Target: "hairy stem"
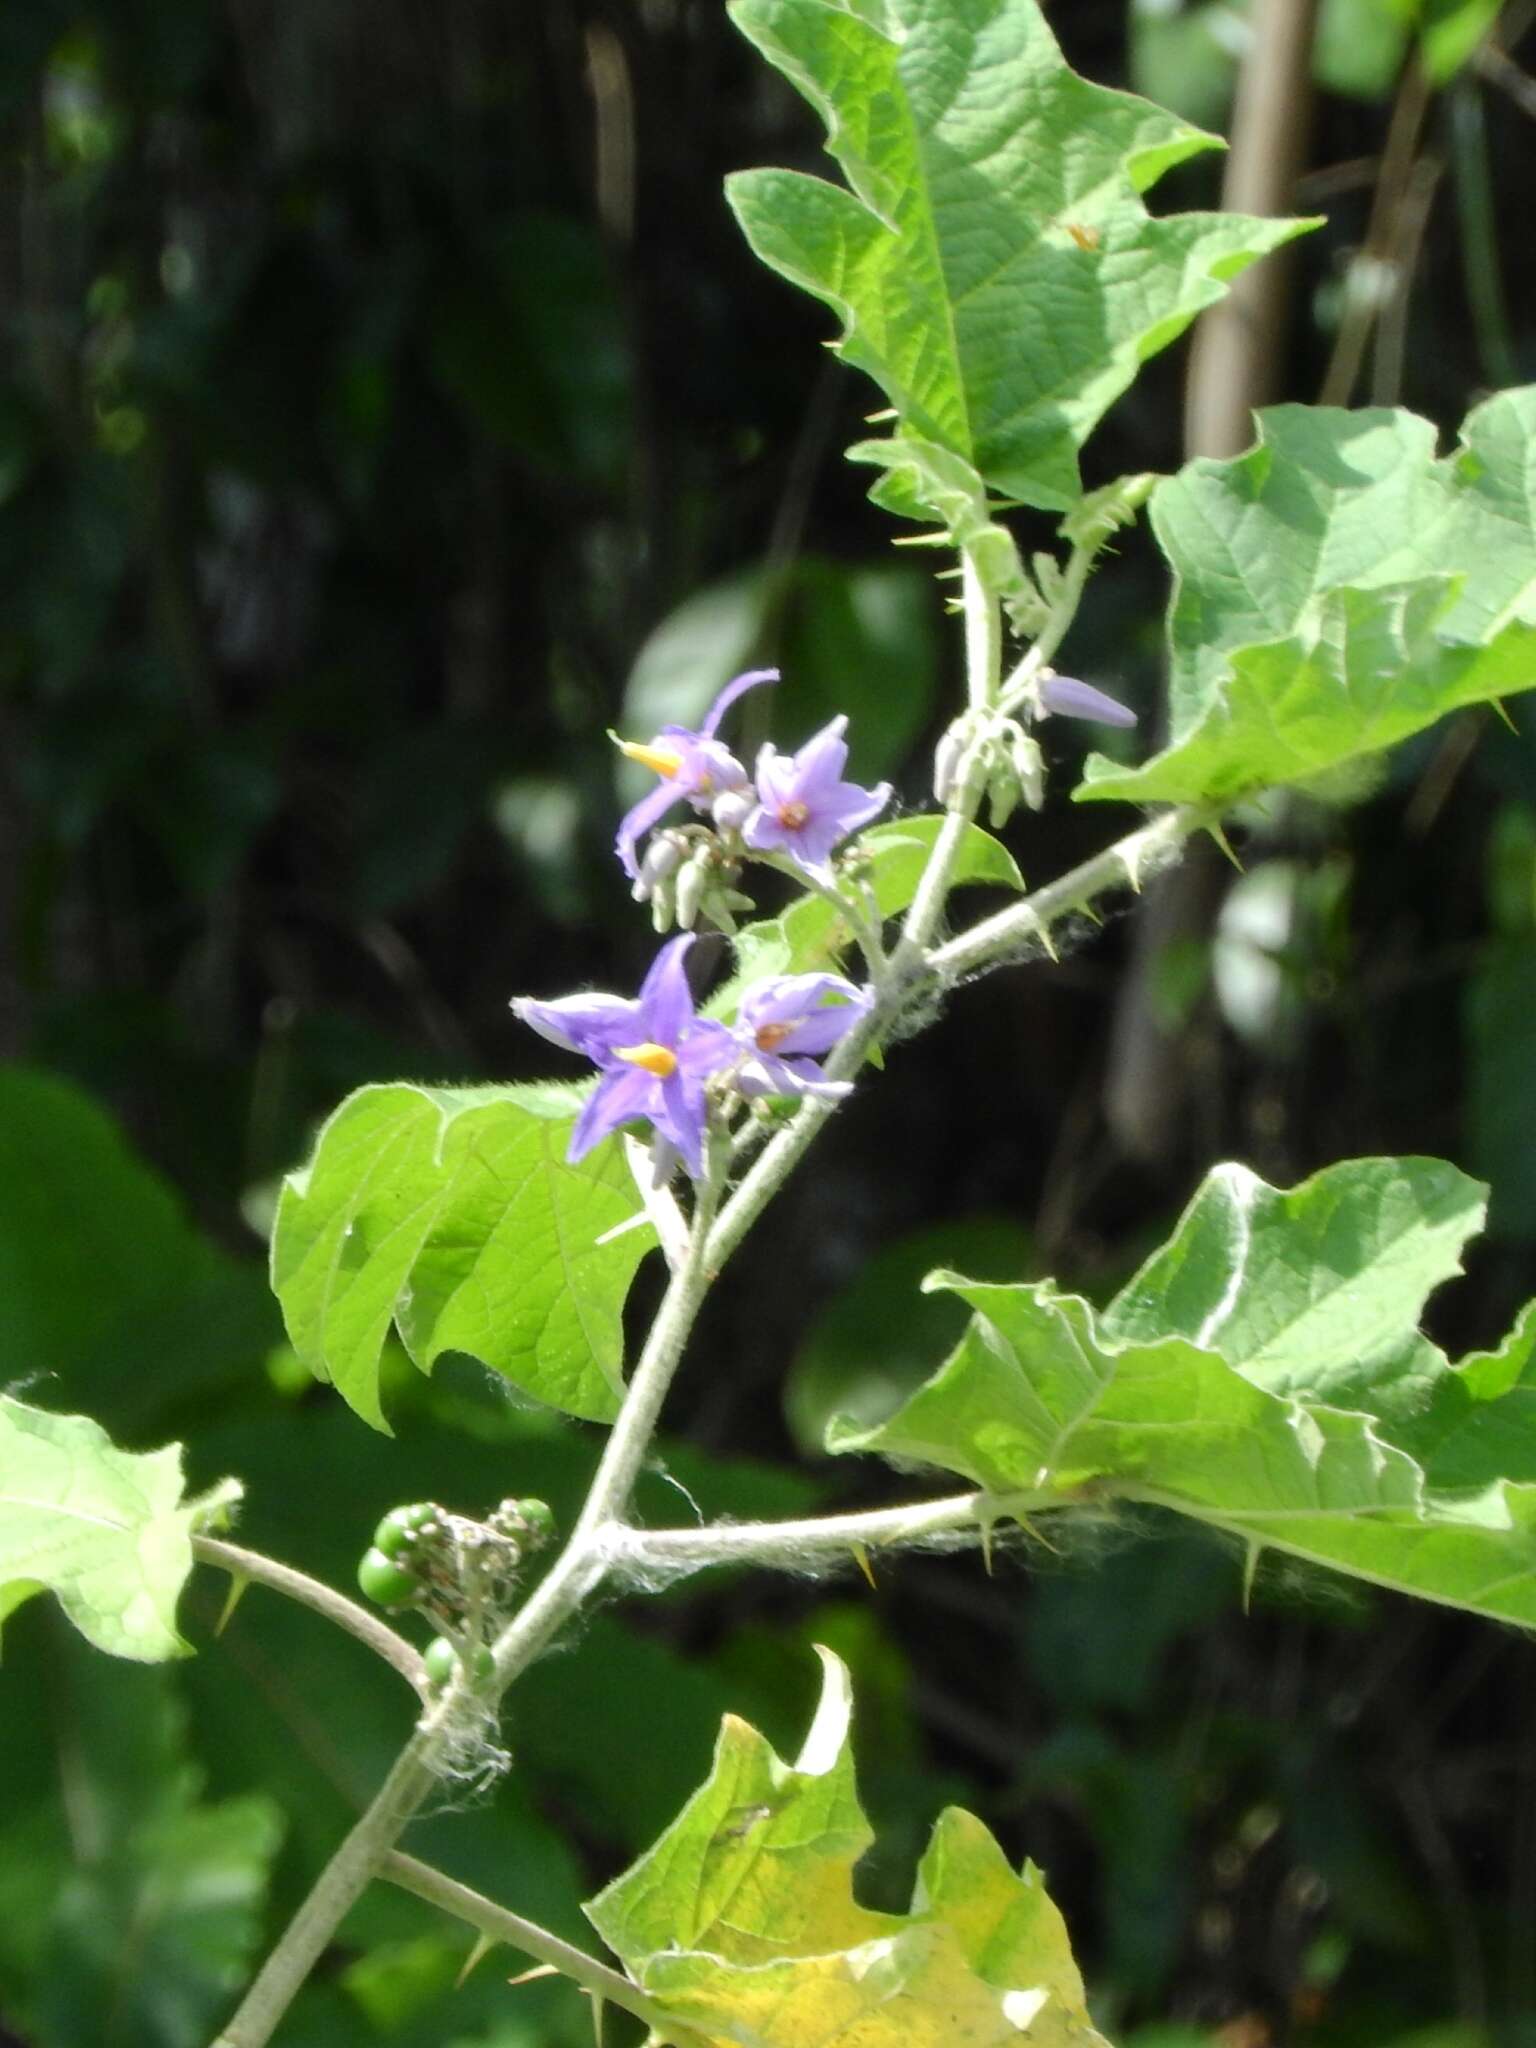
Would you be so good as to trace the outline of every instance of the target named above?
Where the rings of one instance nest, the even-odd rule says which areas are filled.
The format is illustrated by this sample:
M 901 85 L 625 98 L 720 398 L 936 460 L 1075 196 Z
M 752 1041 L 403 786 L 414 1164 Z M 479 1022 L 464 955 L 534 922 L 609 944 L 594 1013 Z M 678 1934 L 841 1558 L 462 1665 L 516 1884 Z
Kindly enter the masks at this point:
M 944 912 L 955 862 L 982 795 L 979 790 L 965 794 L 947 813 L 908 910 L 893 965 L 910 973 L 921 961 L 938 928 Z M 988 708 L 997 697 L 1002 651 L 1001 601 L 983 584 L 968 553 L 962 556 L 962 585 L 966 648 L 968 701 L 973 708 Z
M 678 2048 L 690 2048 L 697 2038 L 678 2029 L 631 1980 L 567 1941 L 490 1900 L 429 1865 L 395 1850 L 381 1860 L 379 1876 L 477 1930 L 481 1935 L 543 1961 L 601 2001 L 610 2002 L 630 2012 Z
M 1142 877 L 1162 864 L 1191 834 L 1214 825 L 1219 813 L 1212 809 L 1186 805 L 1163 814 L 1152 823 L 1129 834 L 1069 872 L 948 942 L 930 956 L 929 967 L 943 981 L 959 980 L 996 965 L 1031 941 L 1047 937 L 1052 920 L 1072 911 L 1087 909 L 1097 898 L 1119 887 L 1139 888 Z
M 359 1639 L 401 1674 L 424 1702 L 431 1692 L 422 1658 L 411 1644 L 355 1601 L 301 1571 L 224 1540 L 204 1535 L 192 1536 L 193 1554 L 202 1562 L 230 1573 L 233 1578 L 265 1586 L 303 1605 Z
M 1075 544 L 1063 575 L 1062 586 L 1043 629 L 1001 686 L 1000 709 L 1009 713 L 1032 695 L 1037 679 L 1048 666 L 1075 619 L 1091 570 L 1107 536 L 1101 535 L 1092 541 Z
M 330 1942 L 339 1924 L 375 1875 L 381 1861 L 434 1782 L 441 1753 L 457 1731 L 463 1695 L 452 1687 L 439 1706 L 424 1718 L 394 1764 L 378 1794 L 331 1859 L 212 2048 L 263 2048 Z
M 907 1548 L 962 1548 L 984 1543 L 995 1523 L 1076 1504 L 1078 1495 L 1049 1489 L 995 1494 L 980 1490 L 897 1507 L 763 1523 L 717 1524 L 695 1529 L 643 1530 L 629 1527 L 613 1532 L 609 1553 L 615 1575 L 643 1580 L 655 1572 L 680 1575 L 717 1567 L 812 1569 L 857 1556 L 859 1552 Z
M 370 1807 L 337 1850 L 213 2048 L 263 2048 L 340 1924 L 434 1784 L 452 1748 L 479 1725 L 510 1682 L 577 1611 L 601 1580 L 607 1567 L 603 1536 L 626 1507 L 656 1424 L 658 1411 L 711 1278 L 707 1249 L 718 1184 L 718 1165 L 700 1186 L 685 1259 L 672 1278 L 606 1445 L 583 1512 L 555 1566 L 495 1645 L 495 1678 L 480 1685 L 462 1671 L 419 1725 Z
M 836 1104 L 812 1096 L 754 1162 L 717 1214 L 731 1143 L 719 1133 L 697 1193 L 686 1248 L 675 1266 L 571 1537 L 545 1578 L 494 1644 L 494 1676 L 479 1683 L 464 1669 L 429 1708 L 373 1803 L 334 1855 L 213 2048 L 263 2048 L 346 1913 L 373 1876 L 420 1867 L 392 1854 L 399 1836 L 436 1781 L 453 1749 L 481 1729 L 507 1687 L 560 1632 L 637 1543 L 669 1541 L 624 1529 L 623 1520 L 666 1396 L 706 1293 L 737 1246 L 803 1156 Z M 879 977 L 872 1010 L 845 1035 L 826 1062 L 829 1079 L 849 1079 L 917 991 L 1004 958 L 1030 930 L 1045 929 L 1051 916 L 1135 875 L 1141 862 L 1206 821 L 1202 814 L 1174 812 L 1016 907 L 929 955 L 946 904 L 953 868 L 977 799 L 946 815 L 912 899 L 899 945 Z M 974 1493 L 946 1502 L 798 1525 L 801 1544 L 831 1555 L 851 1545 L 941 1540 L 947 1528 L 983 1530 L 994 1509 Z M 968 560 L 963 564 L 969 699 L 973 704 L 996 705 L 1001 654 L 1001 609 Z M 1071 624 L 1096 547 L 1076 548 L 1048 625 L 1012 680 L 1033 680 Z M 734 1556 L 745 1560 L 755 1539 L 763 1562 L 792 1526 L 734 1534 Z M 669 1532 L 685 1569 L 689 1532 Z M 1062 1504 L 1058 1498 L 1019 1497 L 1037 1507 Z

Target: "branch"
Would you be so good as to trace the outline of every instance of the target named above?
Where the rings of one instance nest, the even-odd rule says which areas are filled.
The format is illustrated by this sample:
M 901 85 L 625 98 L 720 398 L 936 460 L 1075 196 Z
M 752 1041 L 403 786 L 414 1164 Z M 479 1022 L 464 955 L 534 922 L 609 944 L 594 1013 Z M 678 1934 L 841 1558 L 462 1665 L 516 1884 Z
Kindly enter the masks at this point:
M 616 1574 L 641 1580 L 653 1572 L 682 1575 L 709 1568 L 750 1566 L 794 1570 L 816 1568 L 870 1551 L 905 1548 L 958 1549 L 985 1543 L 995 1523 L 1080 1503 L 1078 1493 L 1048 1490 L 995 1494 L 980 1490 L 900 1507 L 763 1523 L 717 1524 L 695 1529 L 645 1530 L 628 1526 L 610 1533 L 610 1555 Z
M 1033 939 L 1047 939 L 1052 921 L 1074 910 L 1086 910 L 1099 897 L 1121 886 L 1139 889 L 1143 876 L 1161 866 L 1191 834 L 1215 824 L 1219 812 L 1211 807 L 1185 806 L 1169 811 L 1003 911 L 974 926 L 930 955 L 929 970 L 942 981 L 953 982 L 998 964 Z
M 617 2005 L 638 2017 L 653 2033 L 673 2043 L 675 2048 L 693 2048 L 699 2037 L 681 2030 L 627 1977 L 545 1929 L 494 1902 L 418 1859 L 394 1850 L 383 1859 L 379 1873 L 384 1879 L 469 1925 L 494 1942 L 512 1947 L 548 1964 L 599 2000 Z
M 355 1601 L 298 1570 L 243 1547 L 205 1535 L 192 1536 L 193 1554 L 202 1562 L 228 1572 L 233 1578 L 263 1585 L 307 1607 L 363 1642 L 402 1676 L 424 1702 L 431 1697 L 431 1689 L 422 1657 L 409 1642 Z

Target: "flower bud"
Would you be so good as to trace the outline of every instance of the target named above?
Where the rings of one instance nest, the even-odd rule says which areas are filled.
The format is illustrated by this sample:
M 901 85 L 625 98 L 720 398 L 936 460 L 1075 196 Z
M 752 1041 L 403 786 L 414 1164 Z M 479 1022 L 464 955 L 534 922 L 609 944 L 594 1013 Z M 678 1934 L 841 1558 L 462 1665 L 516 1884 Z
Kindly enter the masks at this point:
M 940 737 L 934 752 L 933 794 L 937 803 L 946 808 L 954 791 L 966 749 L 966 736 L 959 724 L 951 724 Z
M 633 899 L 642 902 L 650 899 L 658 886 L 666 881 L 676 872 L 688 850 L 688 843 L 679 833 L 661 832 L 652 836 L 640 861 L 638 875 L 632 886 Z
M 678 872 L 675 889 L 675 915 L 678 926 L 685 931 L 693 928 L 705 899 L 711 878 L 711 865 L 707 851 L 701 850 Z
M 653 929 L 659 934 L 665 934 L 672 926 L 675 909 L 675 889 L 671 880 L 660 880 L 652 886 L 650 897 Z
M 739 833 L 757 805 L 758 799 L 755 790 L 749 786 L 744 788 L 726 790 L 715 799 L 711 814 L 716 825 L 722 832 Z
M 1003 743 L 993 742 L 989 749 L 991 769 L 987 785 L 987 796 L 990 823 L 994 830 L 1005 826 L 1023 795 L 1023 787 L 1009 748 Z
M 1040 811 L 1044 802 L 1044 760 L 1041 747 L 1016 724 L 1012 724 L 1008 739 L 1010 759 L 1019 784 L 1022 799 L 1031 811 Z

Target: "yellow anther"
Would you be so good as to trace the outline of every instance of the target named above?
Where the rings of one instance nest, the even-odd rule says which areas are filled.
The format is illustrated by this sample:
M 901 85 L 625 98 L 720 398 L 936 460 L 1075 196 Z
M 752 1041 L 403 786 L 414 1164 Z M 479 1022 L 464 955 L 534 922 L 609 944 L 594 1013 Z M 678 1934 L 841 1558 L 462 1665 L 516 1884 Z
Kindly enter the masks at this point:
M 674 777 L 682 766 L 683 756 L 675 750 L 658 744 L 648 746 L 640 743 L 619 740 L 618 744 L 622 753 L 666 779 Z
M 631 1047 L 615 1049 L 616 1057 L 659 1078 L 666 1079 L 674 1073 L 678 1065 L 677 1054 L 670 1048 L 648 1041 Z

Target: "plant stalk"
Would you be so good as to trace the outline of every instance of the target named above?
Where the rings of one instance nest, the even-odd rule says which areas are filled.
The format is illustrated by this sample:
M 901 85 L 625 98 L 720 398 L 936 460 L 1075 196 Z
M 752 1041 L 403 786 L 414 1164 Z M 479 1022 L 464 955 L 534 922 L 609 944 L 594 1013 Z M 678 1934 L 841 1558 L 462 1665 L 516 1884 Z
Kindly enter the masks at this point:
M 1072 911 L 1086 909 L 1094 899 L 1118 887 L 1139 888 L 1143 877 L 1159 868 L 1190 835 L 1215 823 L 1219 813 L 1209 807 L 1181 806 L 1119 840 L 1074 869 L 941 946 L 930 956 L 929 969 L 941 982 L 956 982 L 998 964 L 1029 942 L 1047 936 L 1052 920 Z
M 430 1687 L 423 1659 L 409 1642 L 355 1601 L 301 1571 L 233 1543 L 201 1534 L 192 1536 L 193 1554 L 202 1562 L 228 1572 L 233 1578 L 263 1585 L 303 1605 L 357 1638 L 401 1674 L 424 1702 L 430 1697 Z
M 436 1780 L 438 1761 L 457 1729 L 462 1693 L 454 1687 L 418 1726 L 388 1774 L 378 1794 L 339 1847 L 251 1985 L 234 2016 L 211 2048 L 263 2048 L 334 1936 L 337 1927 L 375 1875 L 383 1858 Z
M 871 1552 L 903 1548 L 960 1549 L 986 1543 L 990 1529 L 999 1522 L 1074 1505 L 1080 1498 L 1070 1491 L 1046 1490 L 992 1494 L 982 1490 L 890 1508 L 762 1523 L 720 1524 L 698 1528 L 649 1530 L 627 1527 L 612 1533 L 610 1556 L 614 1573 L 643 1581 L 655 1572 L 684 1575 L 714 1567 L 816 1568 Z
M 476 1929 L 480 1934 L 541 1960 L 591 1994 L 594 1999 L 620 2006 L 678 2048 L 691 2048 L 698 2038 L 679 2029 L 630 1979 L 565 1940 L 492 1901 L 427 1864 L 396 1850 L 385 1855 L 378 1870 L 382 1878 Z

